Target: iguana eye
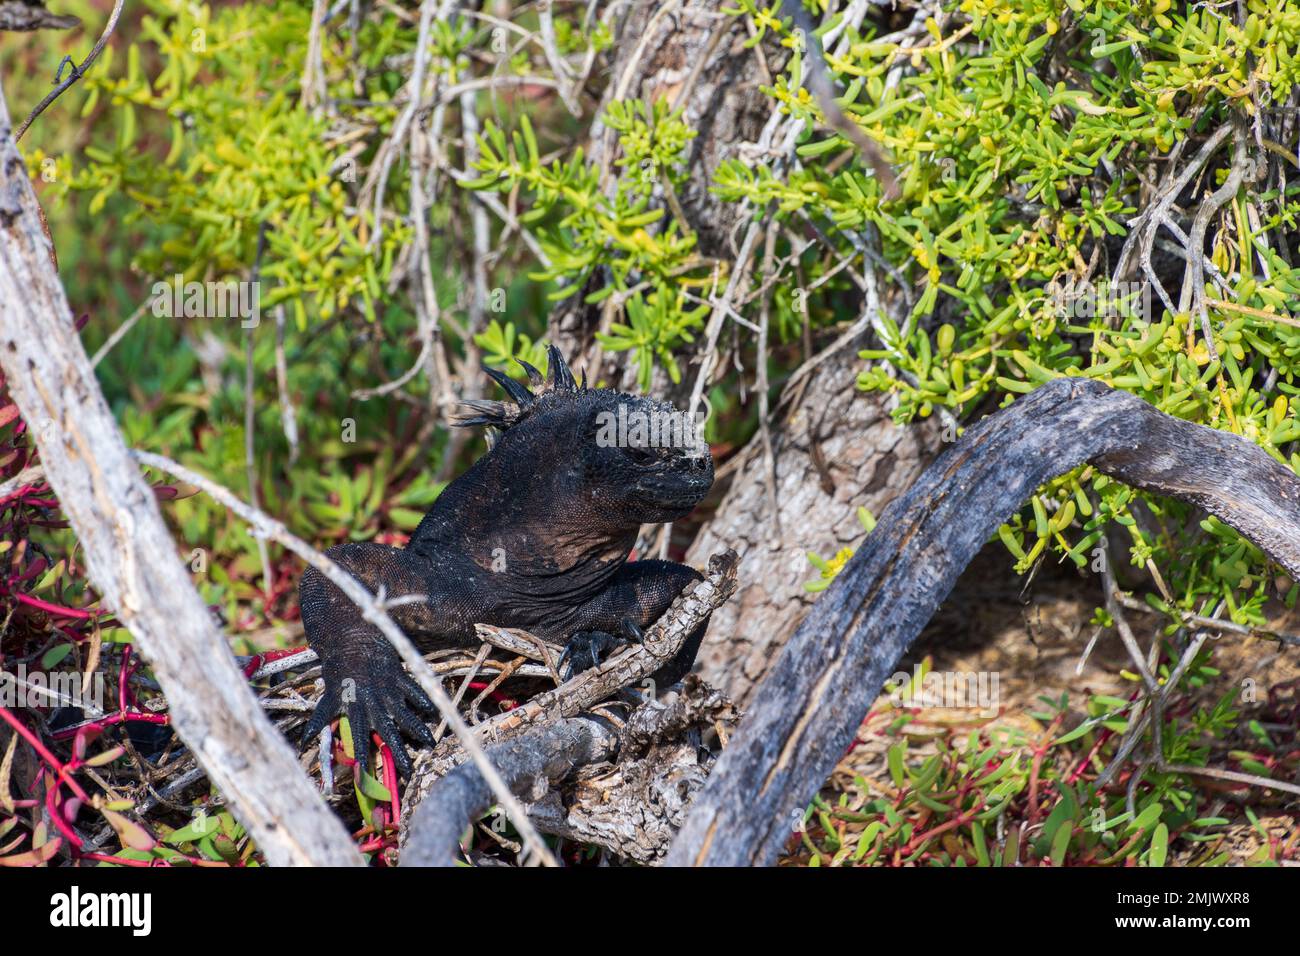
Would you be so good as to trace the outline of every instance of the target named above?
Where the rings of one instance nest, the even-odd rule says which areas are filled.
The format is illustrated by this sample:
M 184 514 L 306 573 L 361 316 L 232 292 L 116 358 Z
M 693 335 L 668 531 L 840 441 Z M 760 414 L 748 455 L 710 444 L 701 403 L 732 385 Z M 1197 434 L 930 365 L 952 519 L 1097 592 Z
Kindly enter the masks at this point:
M 635 446 L 625 446 L 622 450 L 626 457 L 638 465 L 646 465 L 655 461 L 656 456 L 652 450 Z

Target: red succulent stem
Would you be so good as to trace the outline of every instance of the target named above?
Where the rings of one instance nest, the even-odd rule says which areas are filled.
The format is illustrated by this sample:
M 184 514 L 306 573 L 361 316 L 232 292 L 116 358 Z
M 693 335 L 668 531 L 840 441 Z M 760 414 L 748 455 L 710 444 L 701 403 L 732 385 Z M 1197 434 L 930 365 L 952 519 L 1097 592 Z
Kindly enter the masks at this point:
M 51 735 L 54 740 L 66 740 L 83 731 L 98 733 L 111 726 L 124 723 L 144 723 L 158 725 L 169 725 L 170 719 L 168 714 L 145 713 L 134 711 L 119 711 L 101 718 L 93 719 L 55 732 Z
M 17 601 L 54 615 L 84 620 L 96 617 L 99 612 L 88 610 L 64 607 L 50 603 L 20 592 L 12 595 Z
M 0 719 L 4 719 L 27 742 L 56 774 L 59 782 L 67 784 L 79 798 L 87 802 L 91 801 L 89 795 L 71 775 L 75 768 L 60 761 L 31 730 L 6 708 L 0 706 Z

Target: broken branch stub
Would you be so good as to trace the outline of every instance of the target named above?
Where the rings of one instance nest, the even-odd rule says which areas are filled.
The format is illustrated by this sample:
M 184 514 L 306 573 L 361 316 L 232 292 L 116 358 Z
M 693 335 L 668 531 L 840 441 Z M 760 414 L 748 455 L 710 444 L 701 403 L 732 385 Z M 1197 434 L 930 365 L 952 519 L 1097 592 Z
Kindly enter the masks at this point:
M 1166 416 L 1141 399 L 1085 378 L 1059 378 L 974 425 L 890 507 L 787 644 L 698 797 L 668 856 L 669 865 L 740 865 L 773 863 L 791 833 L 792 812 L 803 807 L 831 772 L 884 683 L 975 554 L 1008 516 L 1045 482 L 1085 462 L 1134 487 L 1194 504 L 1213 514 L 1268 553 L 1294 577 L 1300 574 L 1300 479 L 1258 447 L 1234 435 Z

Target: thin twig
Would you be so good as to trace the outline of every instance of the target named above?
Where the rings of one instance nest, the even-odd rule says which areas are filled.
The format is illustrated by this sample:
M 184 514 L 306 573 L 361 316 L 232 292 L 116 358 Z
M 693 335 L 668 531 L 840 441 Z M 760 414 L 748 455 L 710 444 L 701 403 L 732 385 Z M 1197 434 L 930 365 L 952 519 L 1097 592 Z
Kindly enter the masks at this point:
M 314 0 L 301 82 L 299 107 L 315 115 L 327 99 L 327 92 L 323 59 L 322 27 L 325 15 L 325 0 Z
M 19 141 L 35 119 L 79 79 L 80 79 L 101 54 L 117 24 L 124 5 L 124 0 L 115 0 L 115 4 L 104 30 L 86 58 L 81 64 L 73 66 L 69 75 L 52 90 L 32 111 L 16 132 L 14 138 L 15 142 Z
M 292 466 L 297 460 L 299 453 L 298 432 L 295 409 L 288 385 L 288 375 L 285 348 L 286 317 L 283 303 L 277 303 L 274 310 L 276 333 L 275 364 L 282 428 L 289 450 L 289 465 Z
M 779 505 L 777 501 L 775 460 L 770 425 L 768 366 L 768 353 L 767 349 L 771 306 L 771 292 L 763 296 L 756 350 L 758 405 L 759 422 L 764 454 L 764 481 L 766 488 L 771 520 L 769 540 L 774 546 L 779 544 L 782 534 Z M 778 231 L 774 221 L 768 227 L 764 253 L 763 275 L 771 275 Z
M 1229 172 L 1222 186 L 1210 195 L 1197 211 L 1188 238 L 1188 265 L 1180 298 L 1179 311 L 1184 313 L 1193 306 L 1199 318 L 1206 347 L 1212 361 L 1218 360 L 1212 329 L 1209 322 L 1204 285 L 1203 253 L 1205 236 L 1210 221 L 1221 207 L 1236 197 L 1251 161 L 1247 148 L 1247 138 L 1238 121 L 1234 144 L 1234 154 Z
M 148 311 L 153 302 L 153 298 L 151 297 L 140 304 L 132 314 L 116 329 L 111 334 L 90 360 L 92 368 L 96 367 L 107 355 L 131 330 Z
M 244 421 L 244 444 L 246 472 L 250 504 L 255 509 L 260 509 L 259 479 L 255 451 L 255 431 L 256 419 L 255 396 L 254 333 L 259 322 L 247 323 L 245 344 Z M 264 600 L 270 602 L 274 583 L 267 543 L 264 538 L 256 538 L 256 544 L 262 570 Z M 263 221 L 258 229 L 256 256 L 252 270 L 251 281 L 255 296 L 260 284 L 261 266 L 265 250 L 267 225 Z
M 579 117 L 581 113 L 578 101 L 578 91 L 572 84 L 568 66 L 559 53 L 552 12 L 552 0 L 538 0 L 537 9 L 540 36 L 544 53 L 555 79 L 560 97 L 571 116 Z

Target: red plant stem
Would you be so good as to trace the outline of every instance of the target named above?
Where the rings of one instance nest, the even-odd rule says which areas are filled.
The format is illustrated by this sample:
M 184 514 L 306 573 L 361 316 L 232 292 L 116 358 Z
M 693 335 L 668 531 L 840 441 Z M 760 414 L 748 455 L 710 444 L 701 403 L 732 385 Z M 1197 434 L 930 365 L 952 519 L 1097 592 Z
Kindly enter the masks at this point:
M 102 732 L 107 727 L 123 723 L 145 723 L 157 725 L 167 725 L 171 722 L 168 714 L 142 713 L 136 711 L 124 712 L 120 711 L 105 717 L 89 721 L 56 732 L 51 736 L 56 740 L 65 740 L 82 731 Z
M 940 834 L 969 823 L 984 807 L 986 800 L 985 796 L 981 795 L 975 804 L 967 810 L 961 812 L 947 821 L 924 833 L 915 836 L 899 853 L 899 857 L 906 857 L 913 853 L 916 849 Z
M 132 660 L 133 645 L 127 643 L 123 648 L 123 653 L 119 677 L 119 710 L 123 712 L 130 712 L 138 710 L 137 702 L 129 689 L 130 679 L 139 667 L 139 662 Z
M 382 745 L 382 749 L 384 761 L 384 783 L 390 794 L 392 825 L 396 828 L 400 823 L 400 807 L 399 786 L 392 753 L 386 745 Z
M 1110 728 L 1103 728 L 1103 732 L 1099 735 L 1098 739 L 1076 768 L 1069 775 L 1066 780 L 1067 785 L 1075 783 L 1114 733 Z
M 1029 820 L 1031 825 L 1037 823 L 1040 813 L 1038 790 L 1039 786 L 1042 762 L 1057 730 L 1064 719 L 1064 714 L 1058 714 L 1047 728 L 1035 749 L 1029 777 Z
M 387 845 L 391 844 L 392 838 L 385 836 L 377 836 L 366 842 L 360 845 L 359 850 L 364 853 L 371 852 L 375 852 L 383 848 Z
M 489 693 L 489 698 L 498 703 L 508 703 L 514 705 L 516 702 L 509 696 L 498 690 L 494 690 Z M 485 682 L 471 681 L 468 686 L 469 689 L 482 691 L 488 688 L 489 684 Z
M 307 649 L 308 645 L 302 645 L 293 648 L 274 650 L 253 655 L 245 665 L 243 669 L 244 678 L 248 679 L 265 664 L 299 653 Z
M 70 775 L 72 769 L 62 763 L 45 746 L 43 742 L 36 736 L 6 708 L 0 706 L 0 717 L 10 724 L 14 729 L 41 757 L 57 774 L 60 781 L 68 784 L 75 794 L 85 802 L 90 802 L 90 797 L 86 792 Z
M 48 774 L 50 779 L 46 792 L 46 807 L 52 823 L 68 841 L 72 851 L 76 856 L 127 865 L 151 865 L 151 861 L 132 861 L 100 854 L 81 854 L 83 842 L 65 818 L 58 797 L 60 786 L 65 783 L 83 803 L 91 803 L 91 798 L 72 775 L 76 769 L 76 762 L 65 765 L 20 721 L 4 707 L 0 707 L 0 715 L 38 754 L 54 772 Z
M 119 712 L 127 712 L 127 685 L 129 677 L 128 669 L 132 648 L 128 643 L 123 648 L 122 657 L 119 672 L 119 683 L 118 692 Z
M 50 603 L 23 593 L 15 593 L 11 596 L 19 602 L 25 604 L 54 615 L 85 620 L 97 617 L 99 612 L 63 607 Z
M 0 499 L 0 507 L 6 506 L 11 502 L 17 499 L 21 499 L 41 488 L 41 485 L 25 485 Z
M 149 868 L 156 866 L 171 866 L 166 861 L 152 860 L 136 860 L 128 858 L 123 858 L 97 852 L 78 853 L 78 858 L 116 865 Z

